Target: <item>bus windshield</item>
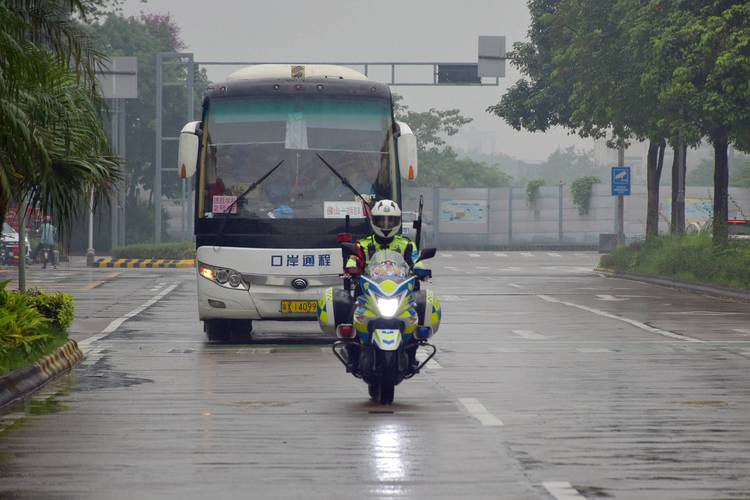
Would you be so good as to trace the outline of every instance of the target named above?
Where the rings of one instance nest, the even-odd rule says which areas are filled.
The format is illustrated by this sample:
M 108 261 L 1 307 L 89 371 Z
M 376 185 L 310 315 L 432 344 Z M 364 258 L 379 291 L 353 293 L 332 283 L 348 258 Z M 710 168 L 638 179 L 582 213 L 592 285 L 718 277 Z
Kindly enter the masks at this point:
M 217 98 L 210 102 L 206 122 L 207 144 L 201 181 L 202 201 L 200 217 L 313 219 L 354 217 L 365 217 L 362 201 L 326 167 L 317 155 L 321 155 L 363 195 L 378 199 L 396 197 L 395 160 L 392 150 L 392 121 L 388 100 L 378 98 L 320 95 L 280 95 Z M 282 160 L 283 164 L 242 200 L 234 203 L 238 196 Z

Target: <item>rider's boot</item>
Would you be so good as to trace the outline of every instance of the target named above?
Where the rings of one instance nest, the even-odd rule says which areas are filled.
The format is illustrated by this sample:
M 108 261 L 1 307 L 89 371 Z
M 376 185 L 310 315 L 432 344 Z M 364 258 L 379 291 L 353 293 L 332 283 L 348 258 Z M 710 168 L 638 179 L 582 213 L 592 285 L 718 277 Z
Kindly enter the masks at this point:
M 359 368 L 360 346 L 355 343 L 348 343 L 345 347 L 347 354 L 347 370 L 350 372 L 358 372 Z

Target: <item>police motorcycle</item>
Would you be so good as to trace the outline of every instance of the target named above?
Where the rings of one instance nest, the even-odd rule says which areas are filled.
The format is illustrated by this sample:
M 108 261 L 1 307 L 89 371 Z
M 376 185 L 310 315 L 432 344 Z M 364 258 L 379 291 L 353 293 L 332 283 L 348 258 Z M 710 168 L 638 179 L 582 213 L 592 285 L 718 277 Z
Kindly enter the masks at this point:
M 319 302 L 318 317 L 321 328 L 329 333 L 335 331 L 338 339 L 332 346 L 333 352 L 351 374 L 367 383 L 370 398 L 382 404 L 391 404 L 394 398 L 395 386 L 419 373 L 438 350 L 428 341 L 438 329 L 442 313 L 438 299 L 432 290 L 420 290 L 420 282 L 431 278 L 431 270 L 408 265 L 401 253 L 388 250 L 374 252 L 364 273 L 358 277 L 348 277 L 354 281 L 355 289 L 351 291 L 329 288 Z M 415 256 L 414 265 L 436 255 L 435 249 L 424 249 Z M 418 350 L 427 350 L 427 356 L 419 363 L 416 355 Z M 351 243 L 341 243 L 345 253 L 355 251 Z

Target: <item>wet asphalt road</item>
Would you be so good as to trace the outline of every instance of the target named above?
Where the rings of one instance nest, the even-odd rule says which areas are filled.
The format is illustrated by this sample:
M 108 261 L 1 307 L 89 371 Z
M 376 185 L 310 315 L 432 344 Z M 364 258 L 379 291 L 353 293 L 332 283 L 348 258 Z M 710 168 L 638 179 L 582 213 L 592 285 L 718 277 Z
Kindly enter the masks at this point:
M 82 366 L 0 417 L 0 498 L 596 498 L 750 498 L 750 305 L 600 276 L 591 271 L 599 258 L 593 253 L 533 252 L 445 252 L 433 261 L 434 285 L 444 303 L 444 323 L 434 340 L 440 353 L 422 374 L 396 388 L 396 404 L 386 408 L 368 402 L 365 384 L 345 374 L 311 323 L 258 323 L 258 344 L 218 346 L 205 344 L 195 305 L 195 278 L 190 270 L 62 270 L 42 276 L 48 288 L 65 287 L 78 296 L 80 317 L 73 330 L 89 354 Z M 114 320 L 149 302 L 153 302 L 110 334 L 99 334 Z

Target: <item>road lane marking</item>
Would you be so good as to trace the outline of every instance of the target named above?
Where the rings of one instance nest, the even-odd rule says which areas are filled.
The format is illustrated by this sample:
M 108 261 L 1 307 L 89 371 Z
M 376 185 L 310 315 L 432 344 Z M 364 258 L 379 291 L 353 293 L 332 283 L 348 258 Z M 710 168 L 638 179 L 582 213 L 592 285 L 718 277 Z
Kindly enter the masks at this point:
M 471 258 L 479 258 L 480 256 L 480 254 L 474 253 L 470 253 L 467 255 Z
M 552 252 L 547 252 L 547 255 L 551 257 L 559 258 L 562 256 L 558 253 Z
M 613 352 L 609 349 L 605 348 L 577 348 L 576 350 L 581 353 L 611 353 Z
M 506 257 L 509 256 L 505 253 L 495 253 L 493 254 L 497 257 Z
M 540 334 L 532 330 L 512 330 L 512 333 L 524 339 L 537 340 L 544 340 L 550 338 Z
M 733 331 L 739 333 L 746 334 L 750 335 L 750 329 L 733 329 Z
M 178 284 L 174 284 L 164 289 L 142 305 L 122 316 L 114 320 L 100 333 L 89 337 L 78 342 L 79 347 L 86 355 L 92 348 L 92 344 L 100 340 L 115 331 L 127 320 L 139 314 L 159 301 L 176 288 L 177 288 Z
M 482 266 L 476 266 L 476 269 L 479 270 L 488 270 L 489 268 L 490 267 Z
M 453 256 L 453 254 L 448 253 L 444 253 L 440 255 L 443 257 L 450 258 L 454 257 Z
M 519 254 L 525 257 L 533 257 L 534 255 L 532 253 L 528 252 L 522 252 Z
M 459 398 L 459 401 L 470 414 L 485 426 L 503 426 L 502 421 L 493 415 L 475 398 Z
M 456 302 L 461 301 L 460 297 L 456 295 L 444 295 L 440 297 L 440 300 L 444 302 Z
M 551 303 L 555 303 L 582 310 L 604 317 L 627 323 L 635 327 L 651 333 L 653 333 L 678 340 L 689 342 L 703 343 L 704 341 L 683 335 L 653 327 L 641 322 L 612 314 L 593 308 L 568 302 L 562 301 L 546 295 L 539 294 L 537 297 L 543 300 Z
M 510 347 L 508 348 L 491 348 L 490 350 L 491 352 L 500 353 L 519 353 L 523 352 L 523 350 L 519 348 Z
M 514 283 L 509 283 L 508 286 L 517 289 L 522 289 L 523 287 L 524 286 Z
M 458 269 L 457 267 L 451 266 L 445 266 L 445 270 L 446 269 L 453 271 L 457 271 Z
M 605 301 L 624 301 L 629 300 L 626 298 L 619 298 L 612 295 L 604 294 L 599 294 L 595 296 L 600 300 Z
M 433 370 L 437 370 L 442 369 L 442 366 L 436 361 L 434 357 L 424 366 L 424 368 Z M 422 351 L 418 351 L 416 355 L 416 359 L 422 364 L 426 358 L 427 360 L 428 354 Z
M 556 500 L 585 500 L 585 497 L 580 494 L 569 482 L 559 481 L 549 481 L 543 482 L 543 486 Z

